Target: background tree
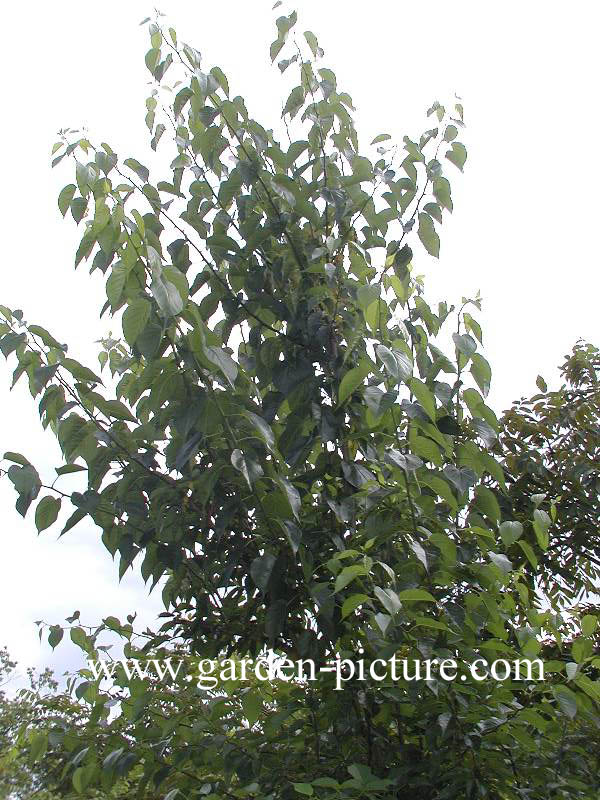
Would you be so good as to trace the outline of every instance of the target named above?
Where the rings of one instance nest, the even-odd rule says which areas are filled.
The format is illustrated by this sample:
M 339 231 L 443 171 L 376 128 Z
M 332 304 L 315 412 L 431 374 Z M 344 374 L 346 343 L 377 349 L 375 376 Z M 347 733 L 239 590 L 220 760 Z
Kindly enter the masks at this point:
M 531 520 L 533 505 L 538 504 L 537 519 L 529 526 L 529 542 L 541 540 L 545 551 L 531 561 L 531 568 L 544 592 L 557 607 L 598 590 L 600 573 L 598 522 L 600 515 L 600 473 L 599 469 L 600 437 L 600 393 L 599 380 L 600 356 L 597 347 L 579 341 L 561 367 L 562 387 L 550 392 L 542 378 L 538 378 L 539 394 L 519 401 L 503 417 L 500 441 L 508 474 L 508 499 L 515 519 Z
M 496 448 L 500 424 L 486 401 L 492 370 L 483 356 L 478 297 L 431 307 L 413 264 L 413 245 L 439 256 L 439 225 L 453 207 L 447 171 L 466 164 L 461 103 L 449 112 L 436 101 L 428 112 L 433 127 L 392 147 L 388 133 L 377 136 L 364 156 L 352 120 L 352 98 L 340 88 L 312 31 L 295 38 L 296 12 L 279 18 L 271 55 L 283 73 L 297 75 L 281 111 L 287 143 L 253 119 L 219 67 L 203 68 L 200 54 L 158 19 L 148 25 L 151 45 L 145 60 L 155 85 L 146 103 L 152 150 L 172 148 L 169 180 L 150 181 L 150 167 L 64 129 L 53 164 L 72 159 L 76 180 L 60 191 L 59 208 L 84 228 L 75 259 L 108 276 L 101 312 L 120 316 L 124 339 L 104 339 L 99 361 L 106 378 L 74 360 L 48 330 L 3 306 L 0 349 L 18 360 L 13 380 L 27 379 L 44 424 L 56 433 L 66 461 L 46 486 L 25 455 L 6 453 L 22 516 L 35 500 L 38 531 L 56 522 L 63 500 L 75 507 L 62 530 L 65 534 L 88 515 L 102 531 L 102 541 L 118 561 L 121 576 L 136 559 L 147 582 L 161 585 L 167 611 L 163 628 L 145 647 L 149 653 L 181 643 L 190 656 L 256 655 L 269 647 L 290 657 L 314 658 L 320 667 L 334 655 L 380 659 L 536 657 L 545 631 L 561 639 L 570 628 L 552 610 L 539 610 L 530 568 L 549 546 L 544 535 L 514 551 L 527 523 L 550 530 L 533 497 L 530 516 L 509 513 L 507 478 Z M 584 673 L 594 655 L 577 647 L 572 667 L 557 659 L 555 683 L 455 681 L 351 681 L 335 693 L 331 675 L 322 672 L 315 684 L 262 685 L 248 696 L 238 687 L 225 697 L 192 687 L 168 695 L 125 680 L 122 711 L 112 723 L 106 718 L 111 696 L 86 674 L 79 699 L 89 704 L 89 726 L 62 738 L 74 791 L 84 794 L 133 774 L 139 797 L 286 797 L 301 794 L 440 798 L 594 797 L 592 766 L 584 780 L 572 770 L 547 772 L 561 755 L 575 714 L 594 726 L 599 687 Z M 130 638 L 121 622 L 106 622 L 96 630 L 74 625 L 70 638 L 95 658 L 106 626 Z M 68 494 L 55 486 L 65 473 L 86 472 L 87 487 Z M 48 633 L 54 647 L 64 630 L 55 624 Z M 581 627 L 581 642 L 594 633 Z M 534 755 L 543 738 L 544 757 Z
M 58 685 L 48 668 L 40 674 L 28 669 L 29 689 L 17 691 L 12 687 L 19 678 L 16 671 L 17 663 L 12 661 L 6 649 L 2 648 L 0 652 L 0 794 L 7 800 L 25 800 L 33 796 L 38 800 L 55 800 L 63 795 L 55 792 L 57 785 L 56 774 L 63 766 L 61 759 L 48 750 L 48 737 L 44 729 L 68 718 L 70 724 L 80 715 L 80 708 L 69 699 L 57 692 Z M 48 697 L 52 698 L 52 711 L 47 703 Z

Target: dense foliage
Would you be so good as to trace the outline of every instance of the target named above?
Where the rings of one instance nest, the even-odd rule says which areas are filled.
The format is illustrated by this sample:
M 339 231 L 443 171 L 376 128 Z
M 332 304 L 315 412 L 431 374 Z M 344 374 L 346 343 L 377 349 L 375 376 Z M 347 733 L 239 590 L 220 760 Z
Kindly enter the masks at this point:
M 112 686 L 83 670 L 75 684 L 85 717 L 22 732 L 64 756 L 69 790 L 86 797 L 114 786 L 136 798 L 316 797 L 541 798 L 597 797 L 597 766 L 585 746 L 597 736 L 599 687 L 588 673 L 594 658 L 595 615 L 568 618 L 540 606 L 535 583 L 551 573 L 550 544 L 571 531 L 563 484 L 548 484 L 548 457 L 561 423 L 547 433 L 548 451 L 533 457 L 537 440 L 523 435 L 524 406 L 502 427 L 486 401 L 492 372 L 483 355 L 479 297 L 431 307 L 413 263 L 426 254 L 439 256 L 439 226 L 453 209 L 449 174 L 465 165 L 462 105 L 430 107 L 431 129 L 395 147 L 386 133 L 360 151 L 350 96 L 339 87 L 313 32 L 294 37 L 296 13 L 279 17 L 271 53 L 282 73 L 298 75 L 281 112 L 287 144 L 252 118 L 218 66 L 205 71 L 199 53 L 158 20 L 149 24 L 151 47 L 145 58 L 155 86 L 146 103 L 151 150 L 173 149 L 168 180 L 151 180 L 149 166 L 64 130 L 53 163 L 73 163 L 76 178 L 59 193 L 59 209 L 84 228 L 75 261 L 107 275 L 101 312 L 120 318 L 124 337 L 105 339 L 99 361 L 105 378 L 73 359 L 47 329 L 2 306 L 1 350 L 18 361 L 13 380 L 27 379 L 44 425 L 56 432 L 65 460 L 51 486 L 44 486 L 30 459 L 14 451 L 5 454 L 23 517 L 36 500 L 35 521 L 40 532 L 56 522 L 65 500 L 72 506 L 63 534 L 90 516 L 123 574 L 135 561 L 148 583 L 161 586 L 167 611 L 161 632 L 139 641 L 130 624 L 109 618 L 98 628 L 84 629 L 74 615 L 69 634 L 89 658 L 98 659 L 106 632 L 124 637 L 127 657 L 165 656 L 177 647 L 182 658 L 258 655 L 267 649 L 322 665 L 336 653 L 353 659 L 509 659 L 536 658 L 548 633 L 570 650 L 546 664 L 548 680 L 456 680 L 349 680 L 338 693 L 332 674 L 321 672 L 314 682 L 229 682 L 213 693 L 181 678 L 171 685 L 116 673 Z M 84 472 L 88 484 L 72 494 L 59 489 L 63 475 Z M 537 415 L 563 414 L 561 398 L 534 410 Z M 59 644 L 64 627 L 51 625 L 48 641 Z M 566 550 L 556 557 L 571 569 Z M 571 469 L 566 455 L 561 481 Z
M 600 387 L 599 383 L 600 355 L 595 347 L 579 341 L 560 369 L 564 382 L 559 391 L 548 391 L 543 379 L 538 379 L 540 394 L 517 403 L 505 416 L 503 423 L 502 447 L 510 484 L 509 495 L 512 511 L 517 519 L 531 517 L 532 496 L 545 495 L 542 501 L 553 522 L 546 535 L 539 528 L 531 530 L 531 540 L 541 536 L 544 552 L 531 561 L 532 574 L 539 578 L 541 588 L 557 606 L 581 594 L 597 591 L 600 574 L 600 540 L 598 526 L 600 515 L 600 471 L 598 459 L 600 444 Z
M 17 692 L 14 685 L 20 678 L 16 670 L 17 664 L 11 659 L 7 650 L 3 647 L 0 651 L 0 796 L 8 800 L 34 797 L 38 800 L 55 800 L 58 796 L 53 791 L 64 768 L 64 757 L 58 753 L 48 753 L 45 759 L 40 759 L 47 746 L 48 737 L 44 730 L 59 721 L 72 725 L 78 718 L 85 716 L 85 711 L 63 693 L 57 692 L 58 685 L 48 668 L 39 675 L 30 668 L 27 673 L 28 689 Z

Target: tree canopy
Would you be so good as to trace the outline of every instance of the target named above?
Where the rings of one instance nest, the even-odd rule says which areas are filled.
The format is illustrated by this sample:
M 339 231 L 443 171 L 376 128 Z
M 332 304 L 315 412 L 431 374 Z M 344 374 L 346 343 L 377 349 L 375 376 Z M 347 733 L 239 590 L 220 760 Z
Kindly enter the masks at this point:
M 139 161 L 65 128 L 53 150 L 53 165 L 68 165 L 75 178 L 60 191 L 58 209 L 83 229 L 74 263 L 107 276 L 99 313 L 120 319 L 123 336 L 103 339 L 98 368 L 77 362 L 44 326 L 28 322 L 22 311 L 1 307 L 0 350 L 17 361 L 13 382 L 27 379 L 43 425 L 55 432 L 65 460 L 45 484 L 28 456 L 5 453 L 21 516 L 33 507 L 38 532 L 53 526 L 69 505 L 61 535 L 90 518 L 122 574 L 135 563 L 150 586 L 161 589 L 166 609 L 160 631 L 135 635 L 133 618 L 85 628 L 76 617 L 45 629 L 54 648 L 66 629 L 88 659 L 101 658 L 107 632 L 121 636 L 130 659 L 178 655 L 189 665 L 199 658 L 258 656 L 267 650 L 322 666 L 333 657 L 375 659 L 514 660 L 537 658 L 548 635 L 558 649 L 546 663 L 547 679 L 476 680 L 467 670 L 456 680 L 349 680 L 336 692 L 334 675 L 321 671 L 315 681 L 227 682 L 214 691 L 177 678 L 170 684 L 117 674 L 111 686 L 84 669 L 71 684 L 84 716 L 21 731 L 39 758 L 47 749 L 63 754 L 65 790 L 80 796 L 117 790 L 132 798 L 322 797 L 543 798 L 597 797 L 598 777 L 590 742 L 597 741 L 596 617 L 541 604 L 538 591 L 560 575 L 562 602 L 595 585 L 593 537 L 581 546 L 597 509 L 597 480 L 590 454 L 597 436 L 596 353 L 582 347 L 568 369 L 573 388 L 517 406 L 501 423 L 487 401 L 492 369 L 484 356 L 479 297 L 429 304 L 417 263 L 440 252 L 439 228 L 453 210 L 451 178 L 466 165 L 463 107 L 432 104 L 425 133 L 395 144 L 387 133 L 360 149 L 351 97 L 338 83 L 313 32 L 297 33 L 295 12 L 278 18 L 270 55 L 292 87 L 282 104 L 282 122 L 270 129 L 253 120 L 219 67 L 206 68 L 198 50 L 182 42 L 160 15 L 147 23 L 151 45 L 144 60 L 154 82 L 146 105 L 150 152 Z M 81 491 L 64 492 L 60 479 L 81 472 Z M 153 151 L 173 158 L 163 180 Z

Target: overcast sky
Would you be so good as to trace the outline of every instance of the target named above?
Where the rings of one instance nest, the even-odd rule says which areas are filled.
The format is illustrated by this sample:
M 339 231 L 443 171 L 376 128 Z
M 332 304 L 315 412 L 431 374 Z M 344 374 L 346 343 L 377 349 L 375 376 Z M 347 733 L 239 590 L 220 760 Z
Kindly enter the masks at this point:
M 467 129 L 462 136 L 469 153 L 464 175 L 453 174 L 454 215 L 442 226 L 441 260 L 432 265 L 426 256 L 416 262 L 428 276 L 428 297 L 455 299 L 481 291 L 485 301 L 481 320 L 487 356 L 494 372 L 490 403 L 500 413 L 514 398 L 534 392 L 538 372 L 556 387 L 557 367 L 578 337 L 599 344 L 598 193 L 600 174 L 595 148 L 600 115 L 598 102 L 597 3 L 589 2 L 418 2 L 306 0 L 297 3 L 300 30 L 313 29 L 325 51 L 324 65 L 335 69 L 339 86 L 353 97 L 360 140 L 366 144 L 379 132 L 389 132 L 400 144 L 405 133 L 415 138 L 430 125 L 424 113 L 434 99 L 450 104 L 456 92 L 463 99 Z M 70 164 L 50 170 L 49 152 L 58 128 L 87 126 L 92 140 L 108 142 L 122 157 L 133 156 L 144 162 L 149 149 L 144 119 L 149 75 L 144 65 L 148 33 L 137 25 L 154 7 L 139 0 L 106 0 L 101 4 L 65 2 L 59 4 L 12 3 L 4 12 L 4 123 L 0 131 L 4 263 L 0 303 L 24 310 L 27 319 L 49 328 L 74 356 L 93 363 L 97 354 L 96 341 L 110 330 L 109 321 L 97 319 L 104 291 L 101 273 L 90 277 L 84 267 L 73 271 L 73 255 L 79 238 L 73 221 L 61 219 L 56 204 L 57 192 L 73 178 Z M 72 666 L 73 651 L 39 644 L 33 620 L 61 621 L 77 607 L 92 625 L 108 614 L 136 612 L 149 623 L 161 609 L 160 596 L 150 596 L 137 575 L 128 574 L 119 585 L 116 568 L 91 525 L 82 523 L 58 541 L 55 528 L 36 536 L 32 513 L 24 522 L 14 509 L 15 492 L 5 479 L 0 482 L 1 563 L 0 568 L 0 639 L 23 664 Z M 205 69 L 217 64 L 225 71 L 234 94 L 245 96 L 250 113 L 267 127 L 275 126 L 287 82 L 270 63 L 268 48 L 274 37 L 272 2 L 231 0 L 225 4 L 164 0 L 161 8 L 182 39 L 202 51 Z M 51 481 L 61 461 L 58 445 L 39 425 L 36 407 L 23 383 L 9 393 L 11 371 L 0 358 L 0 451 L 21 450 Z

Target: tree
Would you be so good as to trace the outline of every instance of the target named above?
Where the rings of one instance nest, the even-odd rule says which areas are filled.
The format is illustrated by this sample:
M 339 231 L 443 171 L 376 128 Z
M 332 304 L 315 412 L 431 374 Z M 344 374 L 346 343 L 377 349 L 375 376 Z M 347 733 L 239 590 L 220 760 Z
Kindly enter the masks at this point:
M 129 643 L 125 652 L 134 659 L 183 647 L 187 657 L 259 656 L 267 647 L 291 658 L 313 658 L 319 668 L 333 657 L 376 659 L 516 659 L 536 657 L 546 630 L 560 637 L 572 628 L 538 603 L 528 565 L 548 547 L 544 537 L 515 552 L 524 523 L 541 524 L 535 507 L 516 518 L 507 512 L 507 477 L 495 449 L 501 425 L 486 401 L 492 370 L 483 355 L 479 297 L 431 307 L 413 264 L 413 244 L 438 257 L 438 226 L 453 208 L 448 170 L 465 166 L 462 104 L 449 112 L 436 101 L 427 112 L 434 127 L 394 148 L 387 133 L 374 138 L 367 158 L 359 148 L 351 97 L 340 88 L 312 31 L 293 39 L 296 13 L 279 17 L 271 54 L 282 72 L 298 71 L 282 112 L 288 144 L 250 117 L 218 66 L 205 72 L 199 53 L 158 20 L 150 23 L 146 64 L 156 83 L 146 104 L 152 149 L 172 147 L 169 180 L 150 181 L 150 167 L 64 129 L 53 164 L 72 159 L 76 177 L 59 194 L 59 209 L 84 227 L 74 264 L 89 263 L 107 276 L 102 312 L 120 316 L 124 340 L 106 339 L 99 357 L 105 379 L 73 359 L 49 331 L 5 307 L 0 349 L 17 360 L 14 381 L 26 376 L 43 422 L 56 433 L 66 460 L 56 477 L 79 470 L 88 476 L 85 490 L 68 494 L 43 483 L 28 457 L 9 451 L 7 474 L 18 494 L 17 509 L 23 516 L 42 493 L 34 514 L 38 531 L 52 526 L 65 499 L 75 507 L 62 533 L 90 516 L 123 574 L 136 560 L 150 585 L 161 584 L 166 610 L 164 627 L 141 649 Z M 119 675 L 121 713 L 109 720 L 110 694 L 92 674 L 83 672 L 77 696 L 89 706 L 89 725 L 62 739 L 74 788 L 81 795 L 133 774 L 137 797 L 243 797 L 342 796 L 450 798 L 596 797 L 592 768 L 584 782 L 573 769 L 553 771 L 574 716 L 596 726 L 598 687 L 586 674 L 590 655 L 574 670 L 555 660 L 556 680 L 465 680 L 352 679 L 338 693 L 333 674 L 320 671 L 315 681 L 231 686 L 226 693 L 181 684 L 172 692 Z M 107 628 L 131 640 L 131 624 L 112 619 L 93 629 L 73 625 L 70 638 L 95 659 Z M 48 631 L 53 647 L 63 638 L 61 625 Z
M 538 378 L 539 394 L 518 402 L 503 417 L 501 445 L 509 478 L 508 502 L 516 519 L 530 520 L 535 515 L 528 532 L 529 541 L 539 540 L 544 546 L 542 553 L 531 560 L 532 575 L 536 576 L 546 594 L 556 606 L 567 604 L 574 599 L 597 591 L 600 574 L 598 522 L 600 515 L 600 475 L 598 467 L 598 454 L 600 446 L 600 392 L 598 378 L 600 356 L 596 347 L 579 341 L 560 368 L 564 383 L 558 391 L 549 391 L 542 378 Z
M 81 711 L 69 698 L 55 694 L 58 686 L 48 668 L 40 674 L 28 669 L 29 688 L 10 695 L 6 690 L 16 678 L 16 662 L 12 661 L 6 648 L 1 648 L 0 654 L 0 791 L 7 800 L 23 800 L 32 796 L 39 800 L 54 800 L 63 795 L 55 794 L 56 783 L 55 778 L 57 767 L 62 766 L 59 759 L 48 753 L 48 739 L 46 734 L 35 729 L 66 719 L 67 708 L 73 713 L 68 715 L 70 723 Z M 49 708 L 48 697 L 53 697 L 52 713 L 48 713 Z

